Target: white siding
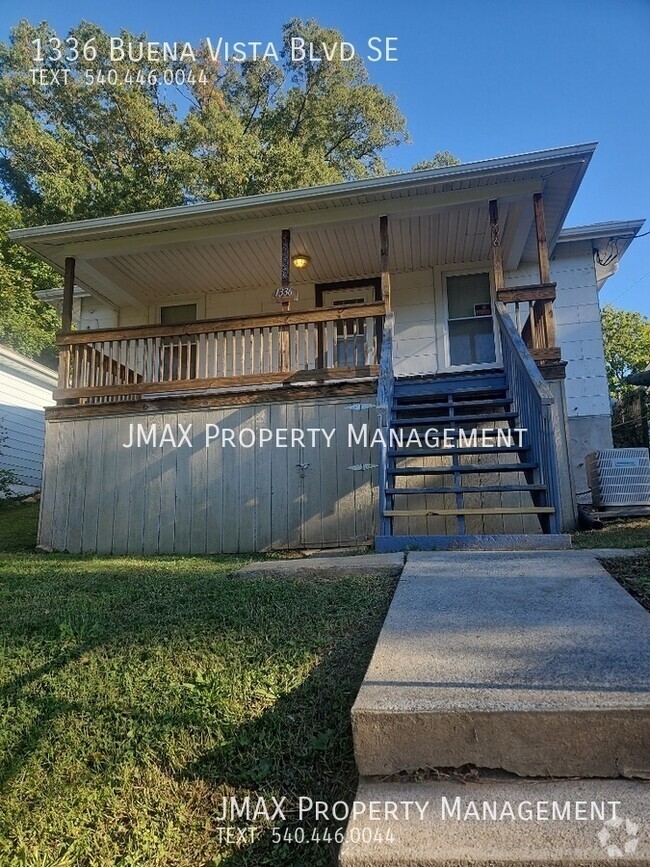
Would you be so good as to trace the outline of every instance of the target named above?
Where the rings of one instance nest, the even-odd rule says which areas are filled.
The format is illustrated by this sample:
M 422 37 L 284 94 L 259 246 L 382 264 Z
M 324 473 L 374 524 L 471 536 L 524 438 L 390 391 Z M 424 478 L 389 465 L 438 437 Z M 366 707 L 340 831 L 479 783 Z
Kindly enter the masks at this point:
M 557 296 L 554 308 L 557 337 L 563 360 L 567 361 L 565 388 L 568 417 L 597 416 L 610 416 L 610 409 L 596 278 L 590 244 L 579 245 L 559 245 L 551 265 L 551 277 L 557 284 Z M 535 283 L 539 279 L 536 265 L 529 265 L 506 275 L 506 285 Z
M 117 311 L 109 306 L 100 299 L 93 297 L 83 297 L 81 301 L 78 323 L 79 330 L 110 328 L 117 327 L 119 323 Z
M 54 386 L 54 378 L 49 388 L 45 385 L 42 377 L 32 375 L 28 369 L 23 373 L 19 373 L 13 366 L 6 365 L 0 356 L 0 432 L 7 437 L 0 445 L 0 467 L 13 470 L 24 487 L 33 490 L 40 489 L 42 472 L 44 441 L 44 407 L 53 404 L 51 391 Z

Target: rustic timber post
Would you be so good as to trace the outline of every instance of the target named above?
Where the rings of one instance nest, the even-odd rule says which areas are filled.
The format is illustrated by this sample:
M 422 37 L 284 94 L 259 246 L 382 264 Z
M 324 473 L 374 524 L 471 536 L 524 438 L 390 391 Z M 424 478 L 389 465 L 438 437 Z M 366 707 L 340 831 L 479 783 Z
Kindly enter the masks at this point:
M 63 334 L 69 334 L 72 330 L 73 298 L 75 278 L 75 259 L 72 257 L 65 257 L 63 305 L 62 310 L 62 330 Z M 58 382 L 59 388 L 67 388 L 69 384 L 70 360 L 70 346 L 62 346 L 59 352 L 59 365 Z
M 290 229 L 283 229 L 281 239 L 281 285 L 284 290 L 290 287 Z M 289 370 L 289 332 L 287 327 L 280 327 L 280 371 L 285 372 Z M 290 301 L 282 300 L 282 311 L 288 313 L 290 309 Z
M 391 291 L 389 267 L 389 249 L 388 218 L 386 214 L 380 217 L 380 260 L 381 282 L 381 295 L 386 308 L 386 312 L 391 311 Z
M 494 280 L 495 295 L 498 299 L 498 293 L 504 289 L 504 274 L 499 222 L 498 205 L 497 200 L 489 200 L 489 215 L 491 239 L 491 258 Z
M 551 283 L 550 270 L 542 193 L 534 193 L 533 200 L 537 245 L 537 249 L 540 284 L 546 285 Z M 556 343 L 554 317 L 552 301 L 537 302 L 532 309 L 536 319 L 535 325 L 543 329 L 545 340 L 545 348 L 555 347 Z

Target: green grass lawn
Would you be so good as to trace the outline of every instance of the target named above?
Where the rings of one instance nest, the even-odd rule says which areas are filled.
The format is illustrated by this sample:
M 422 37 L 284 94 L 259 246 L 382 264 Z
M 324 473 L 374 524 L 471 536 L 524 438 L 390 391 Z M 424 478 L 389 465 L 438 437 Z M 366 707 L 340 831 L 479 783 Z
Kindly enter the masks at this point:
M 630 518 L 607 522 L 602 529 L 577 532 L 572 535 L 572 543 L 574 548 L 650 548 L 650 518 Z
M 602 564 L 622 585 L 630 593 L 650 611 L 650 518 L 631 518 L 608 522 L 602 529 L 575 533 L 572 537 L 573 548 L 647 548 L 648 552 L 638 556 L 601 560 Z
M 273 843 L 268 822 L 257 820 L 255 842 L 237 845 L 218 842 L 222 797 L 286 797 L 292 805 L 300 795 L 331 802 L 353 797 L 356 780 L 348 715 L 394 589 L 394 579 L 293 580 L 238 579 L 232 572 L 238 558 L 107 558 L 33 554 L 36 507 L 25 505 L 1 509 L 0 515 L 0 625 L 0 864 L 4 867 L 65 867 L 69 865 L 335 865 L 335 842 L 305 845 Z

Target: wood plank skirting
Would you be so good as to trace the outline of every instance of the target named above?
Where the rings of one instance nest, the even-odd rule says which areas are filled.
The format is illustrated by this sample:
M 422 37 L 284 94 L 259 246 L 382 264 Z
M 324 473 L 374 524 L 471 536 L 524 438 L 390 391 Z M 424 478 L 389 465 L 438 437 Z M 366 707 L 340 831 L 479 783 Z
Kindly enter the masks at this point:
M 162 325 L 76 332 L 61 334 L 57 340 L 61 349 L 59 387 L 53 394 L 58 402 L 107 403 L 136 399 L 146 395 L 161 395 L 309 381 L 320 382 L 377 375 L 385 304 L 377 303 L 259 317 L 244 317 L 196 322 L 173 326 Z
M 39 543 L 55 550 L 136 555 L 158 553 L 195 554 L 251 552 L 279 549 L 354 546 L 371 541 L 377 530 L 377 473 L 375 449 L 358 442 L 348 446 L 347 424 L 376 426 L 374 384 L 361 396 L 192 409 L 146 413 L 132 412 L 130 405 L 120 404 L 120 414 L 98 414 L 93 417 L 50 418 L 47 422 Z M 204 434 L 207 423 L 231 430 L 338 429 L 328 448 L 321 437 L 312 448 L 308 438 L 304 445 L 232 447 L 213 440 L 207 447 Z M 124 449 L 130 437 L 130 425 L 139 423 L 149 430 L 156 424 L 159 441 Z M 192 448 L 159 442 L 165 424 L 173 431 L 191 426 Z

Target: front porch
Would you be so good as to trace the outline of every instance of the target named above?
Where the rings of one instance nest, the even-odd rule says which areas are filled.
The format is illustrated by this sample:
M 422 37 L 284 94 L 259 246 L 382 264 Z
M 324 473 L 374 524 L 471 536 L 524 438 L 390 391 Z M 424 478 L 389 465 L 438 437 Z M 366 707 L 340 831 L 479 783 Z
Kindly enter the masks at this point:
M 381 303 L 282 313 L 268 316 L 235 317 L 176 325 L 154 325 L 92 331 L 75 331 L 60 335 L 61 363 L 59 387 L 53 395 L 60 404 L 94 405 L 141 399 L 218 393 L 224 390 L 259 389 L 280 385 L 317 385 L 332 381 L 374 379 L 378 373 L 385 304 Z
M 443 536 L 537 533 L 552 537 L 572 527 L 573 507 L 563 388 L 564 366 L 555 333 L 554 304 L 556 292 L 548 255 L 592 151 L 587 147 L 363 182 L 17 232 L 26 245 L 65 272 L 57 406 L 49 410 L 40 541 L 54 549 L 124 553 L 208 553 L 351 546 L 405 537 L 434 541 Z M 127 448 L 134 426 L 204 429 L 207 424 L 234 431 L 319 428 L 338 432 L 332 445 L 292 443 L 285 449 L 214 448 L 205 440 L 185 449 L 148 441 L 144 448 Z M 345 434 L 350 424 L 381 430 L 388 438 L 407 425 L 417 429 L 436 424 L 452 428 L 453 448 L 419 451 L 348 442 Z M 489 455 L 459 441 L 463 424 L 492 430 L 497 445 Z M 525 440 L 512 448 L 499 446 L 499 435 L 518 426 L 525 430 Z M 75 314 L 75 286 L 88 292 Z

